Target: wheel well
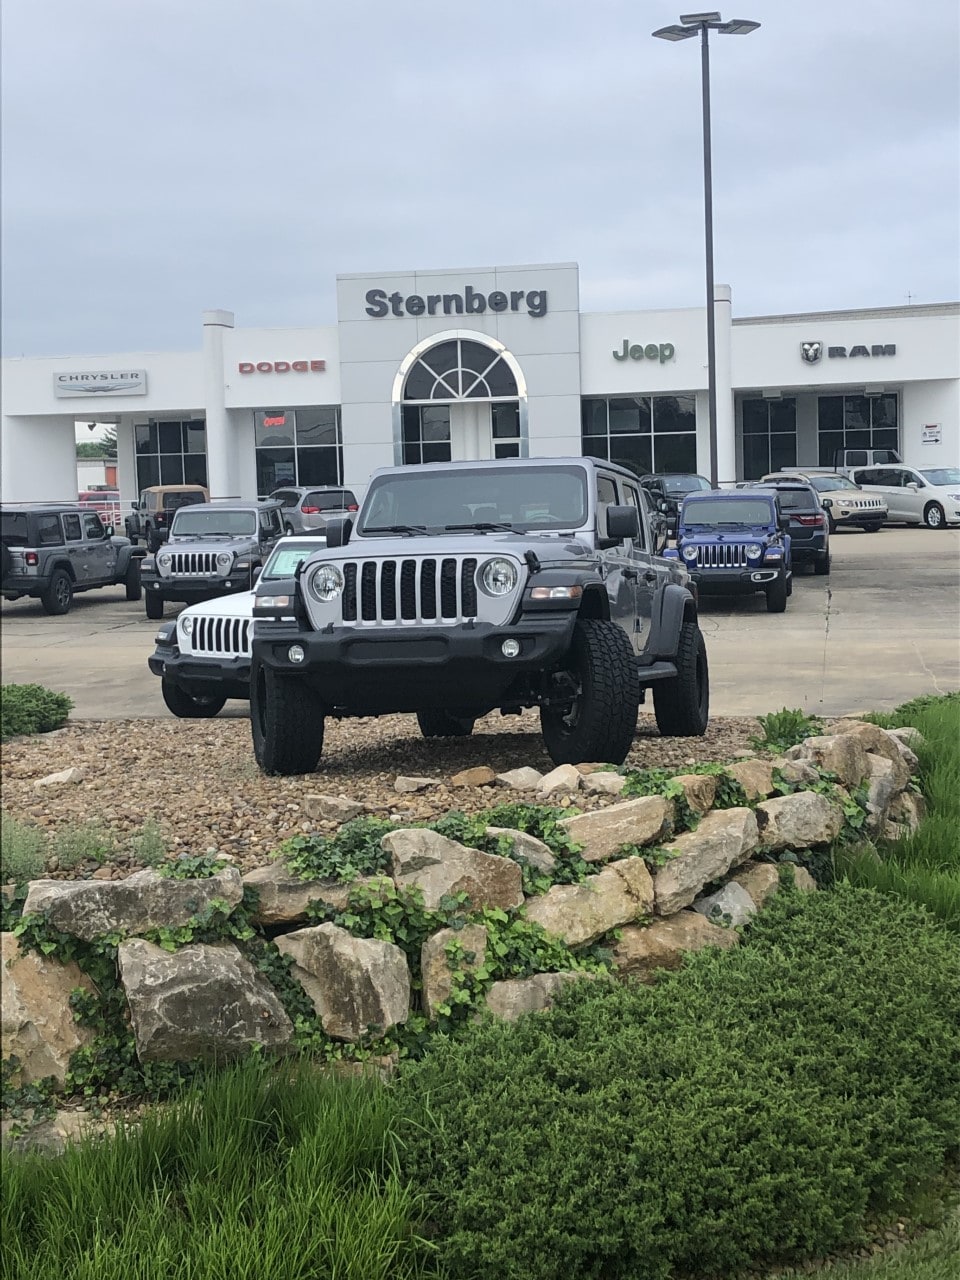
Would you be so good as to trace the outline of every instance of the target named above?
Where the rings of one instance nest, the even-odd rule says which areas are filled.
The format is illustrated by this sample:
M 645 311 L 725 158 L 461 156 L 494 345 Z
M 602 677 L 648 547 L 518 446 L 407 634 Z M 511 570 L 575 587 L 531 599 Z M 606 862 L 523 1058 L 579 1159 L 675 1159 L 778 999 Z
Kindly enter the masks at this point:
M 586 587 L 578 613 L 578 618 L 585 619 L 609 620 L 609 603 L 605 592 L 598 587 Z
M 58 561 L 53 564 L 50 569 L 51 576 L 56 570 L 64 570 L 68 575 L 72 581 L 76 582 L 73 566 L 67 561 Z

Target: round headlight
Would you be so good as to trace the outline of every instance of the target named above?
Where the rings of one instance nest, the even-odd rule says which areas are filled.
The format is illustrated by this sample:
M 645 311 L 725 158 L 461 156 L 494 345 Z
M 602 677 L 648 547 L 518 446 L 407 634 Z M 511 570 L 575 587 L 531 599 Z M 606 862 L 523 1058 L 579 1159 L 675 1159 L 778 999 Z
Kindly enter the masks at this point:
M 344 586 L 344 578 L 340 569 L 334 564 L 326 563 L 319 566 L 312 574 L 309 580 L 309 589 L 312 595 L 319 601 L 327 604 L 341 594 Z
M 168 553 L 163 553 L 157 556 L 157 562 L 158 566 L 166 568 L 169 567 L 172 562 L 172 556 Z
M 193 627 L 193 617 L 186 613 L 182 613 L 178 620 L 178 625 L 181 632 L 185 635 L 191 635 Z
M 480 573 L 480 584 L 485 592 L 494 596 L 502 596 L 510 593 L 517 586 L 518 576 L 516 568 L 511 561 L 501 558 L 488 560 L 483 566 Z
M 231 565 L 233 561 L 233 555 L 229 552 L 222 552 L 217 554 L 217 564 L 222 567 L 227 567 Z
M 746 554 L 748 558 L 757 558 L 761 556 L 763 549 L 761 545 L 757 544 L 748 544 L 746 548 Z
M 685 560 L 693 562 L 697 557 L 697 548 L 692 545 L 687 545 L 682 548 L 682 555 Z

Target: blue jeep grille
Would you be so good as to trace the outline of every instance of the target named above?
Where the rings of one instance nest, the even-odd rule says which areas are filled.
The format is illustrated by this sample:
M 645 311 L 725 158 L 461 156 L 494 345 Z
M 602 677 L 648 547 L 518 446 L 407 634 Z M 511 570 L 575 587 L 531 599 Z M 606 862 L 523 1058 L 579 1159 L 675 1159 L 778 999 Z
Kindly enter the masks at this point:
M 714 568 L 747 568 L 746 544 L 724 543 L 713 545 L 697 545 L 697 554 L 696 567 L 709 569 Z

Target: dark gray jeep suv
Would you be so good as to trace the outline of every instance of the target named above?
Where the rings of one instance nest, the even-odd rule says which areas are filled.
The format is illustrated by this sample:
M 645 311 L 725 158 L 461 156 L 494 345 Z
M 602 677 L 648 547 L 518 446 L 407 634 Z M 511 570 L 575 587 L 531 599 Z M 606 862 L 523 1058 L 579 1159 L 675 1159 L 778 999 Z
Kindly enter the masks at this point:
M 111 585 L 124 584 L 126 600 L 138 601 L 141 593 L 138 553 L 127 538 L 113 536 L 112 526 L 104 526 L 97 513 L 69 503 L 4 504 L 0 511 L 0 574 L 0 592 L 6 600 L 15 600 L 23 596 L 39 598 L 45 613 L 61 616 L 69 611 L 74 594 Z
M 683 566 L 653 554 L 650 523 L 634 474 L 587 456 L 410 466 L 374 472 L 355 529 L 350 519 L 328 522 L 326 548 L 313 554 L 287 583 L 259 583 L 254 601 L 251 719 L 256 759 L 265 772 L 292 774 L 312 771 L 321 756 L 325 718 L 415 712 L 424 737 L 469 735 L 477 718 L 497 708 L 505 715 L 538 706 L 545 745 L 554 762 L 623 761 L 631 747 L 639 705 L 652 687 L 657 724 L 664 735 L 700 735 L 709 719 L 707 659 L 689 576 Z

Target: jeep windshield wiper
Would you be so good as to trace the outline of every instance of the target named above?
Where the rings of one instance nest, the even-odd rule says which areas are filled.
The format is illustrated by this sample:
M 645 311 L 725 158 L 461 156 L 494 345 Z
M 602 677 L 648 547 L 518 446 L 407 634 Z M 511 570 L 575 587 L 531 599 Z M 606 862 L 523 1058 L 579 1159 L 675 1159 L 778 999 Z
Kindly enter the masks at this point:
M 414 534 L 425 534 L 427 531 L 427 526 L 421 525 L 398 524 L 387 526 L 366 526 L 358 532 L 364 535 L 370 533 L 391 533 L 411 535 Z
M 495 522 L 479 521 L 466 523 L 448 524 L 442 526 L 444 531 L 474 530 L 479 532 L 496 531 L 515 531 L 513 525 L 508 522 Z

